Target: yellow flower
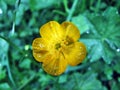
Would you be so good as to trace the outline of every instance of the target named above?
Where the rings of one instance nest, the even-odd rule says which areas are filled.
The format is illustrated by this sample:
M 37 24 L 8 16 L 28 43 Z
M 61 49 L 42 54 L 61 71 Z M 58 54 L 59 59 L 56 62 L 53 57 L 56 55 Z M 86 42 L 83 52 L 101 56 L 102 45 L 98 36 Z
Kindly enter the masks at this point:
M 80 42 L 76 41 L 80 38 L 80 33 L 78 29 L 73 23 L 69 22 L 64 22 L 61 24 L 60 24 L 55 21 L 51 21 L 43 25 L 40 29 L 41 38 L 37 38 L 33 41 L 32 45 L 33 49 L 33 54 L 34 58 L 39 62 L 42 62 L 42 66 L 45 71 L 50 74 L 56 76 L 62 74 L 66 69 L 67 65 L 69 65 L 73 66 L 77 65 L 82 62 L 86 55 L 86 49 L 84 44 Z

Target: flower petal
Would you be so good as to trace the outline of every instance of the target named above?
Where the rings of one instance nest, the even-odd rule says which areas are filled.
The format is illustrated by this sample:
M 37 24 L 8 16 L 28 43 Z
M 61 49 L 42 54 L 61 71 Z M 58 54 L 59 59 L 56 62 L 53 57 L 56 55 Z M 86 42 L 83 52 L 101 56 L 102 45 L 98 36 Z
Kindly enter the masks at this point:
M 67 62 L 62 54 L 58 52 L 57 54 L 57 52 L 51 55 L 49 54 L 46 59 L 43 63 L 43 67 L 46 72 L 52 75 L 56 76 L 62 74 L 65 70 L 67 66 Z
M 77 41 L 80 37 L 80 33 L 78 29 L 73 23 L 69 22 L 64 22 L 60 25 L 65 29 L 66 33 L 66 36 L 72 38 L 73 38 L 74 41 Z
M 51 21 L 43 25 L 40 29 L 40 33 L 42 37 L 50 40 L 51 39 L 57 39 L 55 40 L 62 38 L 64 34 L 64 31 L 60 24 L 55 21 Z
M 33 51 L 33 55 L 36 60 L 40 62 L 43 62 L 45 55 L 48 51 L 47 50 L 47 46 L 48 42 L 42 38 L 37 38 L 33 41 L 32 45 Z
M 83 58 L 84 59 L 86 55 L 86 48 L 84 44 L 80 42 L 76 42 L 73 44 L 68 46 L 68 47 L 65 52 L 65 55 L 67 59 L 69 65 L 74 66 L 82 62 Z

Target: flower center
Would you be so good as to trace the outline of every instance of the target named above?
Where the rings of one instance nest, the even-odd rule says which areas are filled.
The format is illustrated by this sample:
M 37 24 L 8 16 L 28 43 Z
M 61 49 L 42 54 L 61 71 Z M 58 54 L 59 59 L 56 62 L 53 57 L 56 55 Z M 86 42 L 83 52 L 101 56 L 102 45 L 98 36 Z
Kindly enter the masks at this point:
M 66 43 L 67 41 L 66 45 L 69 45 L 73 43 L 74 42 L 73 39 L 68 36 L 66 36 Z
M 55 49 L 57 49 L 57 50 L 62 46 L 60 45 L 62 44 L 59 43 L 55 44 Z
M 73 43 L 75 41 L 71 40 L 73 39 L 67 36 L 66 37 L 66 38 L 61 41 L 60 42 L 55 44 L 55 49 L 59 50 L 60 49 L 64 48 L 69 45 Z

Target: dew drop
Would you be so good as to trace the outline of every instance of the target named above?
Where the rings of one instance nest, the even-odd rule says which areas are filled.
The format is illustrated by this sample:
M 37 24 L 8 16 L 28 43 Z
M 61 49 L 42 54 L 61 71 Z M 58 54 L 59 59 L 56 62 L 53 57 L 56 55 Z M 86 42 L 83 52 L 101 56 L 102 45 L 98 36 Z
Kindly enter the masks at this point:
M 120 78 L 118 78 L 119 83 L 120 82 Z
M 1 8 L 0 9 L 0 14 L 4 13 L 3 12 Z
M 91 32 L 89 30 L 85 32 L 88 34 Z
M 115 51 L 120 52 L 120 48 L 119 48 Z
M 91 67 L 89 67 L 88 70 L 91 70 Z
M 29 54 L 25 54 L 25 57 L 29 56 L 27 55 Z
M 119 14 L 117 10 L 116 13 L 117 14 Z
M 26 51 L 29 50 L 29 45 L 25 45 L 25 49 Z
M 0 64 L 0 68 L 2 66 L 1 62 Z

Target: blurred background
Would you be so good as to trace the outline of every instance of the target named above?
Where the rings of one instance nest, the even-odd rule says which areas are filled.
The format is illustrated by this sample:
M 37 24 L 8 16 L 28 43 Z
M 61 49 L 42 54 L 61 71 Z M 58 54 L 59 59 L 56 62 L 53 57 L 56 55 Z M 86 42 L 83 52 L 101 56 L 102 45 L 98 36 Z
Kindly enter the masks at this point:
M 0 0 L 0 90 L 120 90 L 120 0 Z M 56 77 L 50 75 L 44 72 L 41 66 L 41 63 L 39 63 L 33 58 L 32 51 L 32 47 L 31 45 L 34 38 L 40 37 L 39 33 L 39 29 L 42 25 L 51 20 L 59 21 L 57 22 L 61 23 L 64 21 L 71 21 L 79 28 L 81 36 L 80 41 L 85 43 L 87 50 L 87 56 L 83 62 L 79 65 L 74 67 L 68 67 L 64 74 Z

